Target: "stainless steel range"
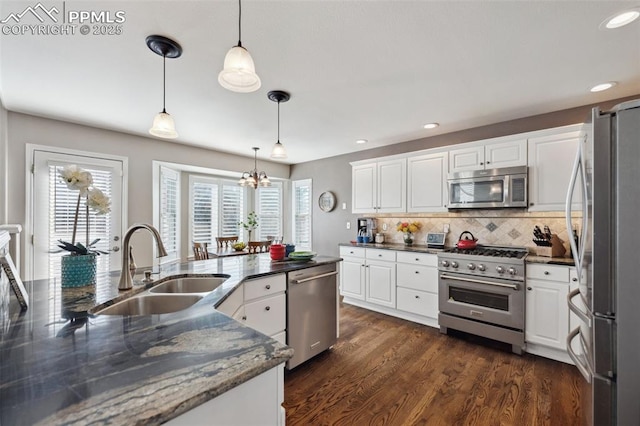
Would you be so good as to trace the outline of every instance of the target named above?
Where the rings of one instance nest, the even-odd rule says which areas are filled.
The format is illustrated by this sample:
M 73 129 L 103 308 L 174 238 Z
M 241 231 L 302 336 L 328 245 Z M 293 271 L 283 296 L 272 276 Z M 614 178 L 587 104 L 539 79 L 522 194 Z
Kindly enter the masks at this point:
M 522 354 L 524 346 L 525 296 L 525 260 L 527 253 L 527 248 L 488 246 L 479 245 L 473 250 L 463 250 L 456 248 L 446 249 L 438 254 L 439 284 L 439 318 L 440 332 L 446 334 L 449 328 L 471 333 L 511 344 L 513 353 Z

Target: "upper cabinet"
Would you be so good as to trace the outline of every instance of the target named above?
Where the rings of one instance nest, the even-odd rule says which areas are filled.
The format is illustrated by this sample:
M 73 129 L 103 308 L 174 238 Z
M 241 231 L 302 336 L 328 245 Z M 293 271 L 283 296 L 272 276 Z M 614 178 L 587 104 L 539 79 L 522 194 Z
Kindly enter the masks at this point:
M 436 212 L 447 211 L 446 205 L 448 201 L 447 179 L 449 155 L 448 152 L 437 152 L 437 153 L 421 155 L 408 158 L 407 163 L 408 182 L 407 183 L 408 190 L 407 207 L 407 212 Z
M 352 213 L 393 213 L 406 211 L 406 186 L 407 180 L 406 167 L 407 161 L 406 158 L 390 159 L 352 165 Z
M 579 140 L 584 136 L 580 126 L 572 126 L 559 129 L 557 133 L 543 136 L 530 138 L 528 145 L 529 169 L 529 211 L 565 211 L 566 198 L 573 165 L 577 152 Z M 578 210 L 582 197 L 580 186 L 576 185 L 572 202 L 574 209 Z
M 527 165 L 527 138 L 515 139 L 507 139 L 501 138 L 497 141 L 474 144 L 474 146 L 468 146 L 463 148 L 453 149 L 449 151 L 449 172 L 456 172 L 508 167 L 523 166 Z

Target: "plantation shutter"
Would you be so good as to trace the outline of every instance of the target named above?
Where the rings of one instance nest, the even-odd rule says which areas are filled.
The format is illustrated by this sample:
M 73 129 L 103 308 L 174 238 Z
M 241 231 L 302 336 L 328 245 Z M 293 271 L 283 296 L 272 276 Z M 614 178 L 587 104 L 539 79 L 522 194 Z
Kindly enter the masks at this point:
M 73 234 L 73 226 L 79 191 L 69 189 L 58 175 L 65 165 L 49 162 L 48 166 L 49 198 L 49 238 L 48 245 L 54 252 L 57 248 L 60 240 L 71 243 Z M 89 241 L 87 241 L 87 225 L 86 198 L 81 196 L 75 242 L 86 246 L 96 239 L 101 239 L 93 248 L 98 250 L 109 251 L 109 243 L 112 237 L 111 225 L 112 213 L 108 213 L 104 215 L 96 215 L 94 211 L 89 210 Z M 109 170 L 104 170 L 87 167 L 82 168 L 91 173 L 93 178 L 93 186 L 101 190 L 108 198 L 113 199 L 113 172 Z M 56 277 L 61 276 L 60 265 L 60 258 L 70 252 L 64 251 L 58 253 L 52 253 L 48 256 L 49 262 L 49 276 Z M 110 255 L 102 255 L 97 257 L 97 272 L 110 272 Z
M 178 258 L 179 253 L 179 173 L 176 171 L 163 166 L 160 169 L 160 226 L 159 233 L 169 256 L 161 258 L 161 262 L 173 260 Z
M 218 234 L 218 195 L 219 189 L 217 184 L 211 182 L 195 180 L 191 182 L 191 225 L 190 238 L 191 242 L 207 243 L 212 246 L 215 242 L 215 238 Z
M 258 236 L 259 240 L 266 240 L 268 236 L 282 237 L 282 185 L 279 181 L 278 183 L 272 183 L 272 187 L 259 187 L 256 191 L 256 211 L 259 219 Z
M 238 236 L 242 240 L 242 233 L 238 223 L 244 219 L 244 188 L 239 186 L 234 182 L 225 182 L 221 184 L 222 189 L 221 206 L 220 212 L 221 218 L 221 234 L 218 236 Z
M 293 181 L 294 225 L 294 242 L 296 246 L 296 250 L 311 250 L 311 238 L 312 234 L 311 230 L 312 218 L 312 182 L 310 178 L 305 180 Z

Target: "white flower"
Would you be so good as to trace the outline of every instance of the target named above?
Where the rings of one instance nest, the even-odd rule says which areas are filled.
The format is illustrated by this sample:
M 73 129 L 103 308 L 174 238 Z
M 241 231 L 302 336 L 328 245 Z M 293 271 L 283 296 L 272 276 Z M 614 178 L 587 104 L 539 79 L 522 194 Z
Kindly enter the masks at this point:
M 88 190 L 87 205 L 91 208 L 96 211 L 97 214 L 106 214 L 111 211 L 110 204 L 111 203 L 109 197 L 104 194 L 100 189 L 94 187 Z
M 93 182 L 92 176 L 90 172 L 85 171 L 75 165 L 71 165 L 63 168 L 59 173 L 59 174 L 69 189 L 75 190 L 79 190 L 81 194 L 85 193 L 89 187 Z

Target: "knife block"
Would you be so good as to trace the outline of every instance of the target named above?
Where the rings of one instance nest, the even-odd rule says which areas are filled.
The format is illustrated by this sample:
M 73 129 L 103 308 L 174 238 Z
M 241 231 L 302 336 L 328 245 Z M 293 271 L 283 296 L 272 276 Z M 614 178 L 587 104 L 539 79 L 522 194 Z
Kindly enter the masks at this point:
M 536 253 L 538 256 L 551 257 L 563 257 L 566 251 L 564 247 L 563 242 L 556 234 L 552 234 L 551 245 L 552 246 L 548 247 L 540 246 L 536 247 Z

